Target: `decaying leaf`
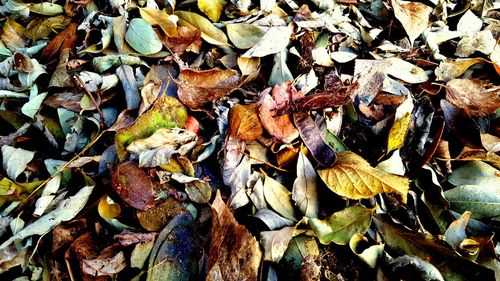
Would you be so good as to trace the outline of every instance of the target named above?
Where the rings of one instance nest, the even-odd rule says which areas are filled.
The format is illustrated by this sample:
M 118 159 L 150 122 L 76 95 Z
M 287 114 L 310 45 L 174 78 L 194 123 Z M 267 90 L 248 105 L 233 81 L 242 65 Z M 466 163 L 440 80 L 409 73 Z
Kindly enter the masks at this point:
M 181 70 L 177 83 L 179 99 L 187 106 L 194 109 L 202 107 L 206 103 L 216 100 L 231 93 L 239 87 L 239 81 L 240 77 L 237 71 L 231 70 L 227 70 L 213 69 L 205 71 L 201 71 L 189 69 Z
M 268 94 L 270 92 L 270 88 L 262 93 L 262 97 L 260 102 L 259 113 L 259 117 L 263 126 L 269 134 L 278 140 L 286 143 L 290 143 L 299 136 L 299 132 L 291 122 L 289 115 L 285 115 L 277 116 L 273 113 L 277 106 L 276 100 Z M 273 97 L 276 92 L 276 85 L 274 90 L 273 88 Z
M 210 247 L 208 262 L 208 269 L 207 280 L 258 280 L 258 270 L 262 254 L 257 241 L 244 226 L 238 224 L 232 214 L 223 201 L 220 196 L 219 190 L 212 205 L 213 212 L 212 229 Z
M 113 173 L 112 182 L 112 187 L 125 202 L 137 209 L 146 211 L 153 206 L 155 201 L 155 192 L 156 188 L 149 175 L 140 168 L 133 161 L 128 161 L 118 166 Z
M 318 172 L 321 178 L 331 190 L 341 196 L 352 199 L 370 198 L 381 193 L 395 193 L 401 196 L 403 202 L 405 202 L 409 188 L 409 183 L 408 179 L 403 177 L 381 172 L 377 169 L 370 166 L 368 162 L 358 155 L 352 152 L 342 152 L 337 155 L 337 161 L 333 167 L 327 169 L 319 170 Z

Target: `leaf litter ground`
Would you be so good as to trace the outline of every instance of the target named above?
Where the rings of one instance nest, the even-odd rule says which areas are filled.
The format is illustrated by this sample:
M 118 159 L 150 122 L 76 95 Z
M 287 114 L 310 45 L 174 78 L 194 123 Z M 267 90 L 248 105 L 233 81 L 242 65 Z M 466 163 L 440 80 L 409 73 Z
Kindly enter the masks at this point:
M 499 280 L 500 162 L 500 6 L 492 0 L 460 1 L 341 0 L 279 1 L 210 0 L 190 1 L 36 1 L 2 0 L 0 6 L 0 137 L 2 166 L 0 173 L 0 277 L 4 280 L 468 280 Z

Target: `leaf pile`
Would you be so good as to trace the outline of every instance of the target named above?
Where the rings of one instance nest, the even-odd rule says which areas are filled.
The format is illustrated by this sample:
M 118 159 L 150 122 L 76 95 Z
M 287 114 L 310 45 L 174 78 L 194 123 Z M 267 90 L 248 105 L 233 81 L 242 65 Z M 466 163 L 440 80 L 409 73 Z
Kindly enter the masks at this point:
M 63 1 L 1 0 L 0 5 L 0 280 L 301 280 L 500 280 L 500 4 L 492 0 L 444 1 L 363 0 L 207 0 L 191 1 L 95 0 Z

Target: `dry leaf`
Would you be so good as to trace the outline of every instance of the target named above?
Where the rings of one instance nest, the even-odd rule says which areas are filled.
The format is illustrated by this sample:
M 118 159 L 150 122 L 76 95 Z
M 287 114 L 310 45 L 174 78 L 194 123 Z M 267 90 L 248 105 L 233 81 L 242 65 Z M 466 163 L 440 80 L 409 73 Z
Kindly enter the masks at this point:
M 412 45 L 414 42 L 427 27 L 429 22 L 429 17 L 433 9 L 428 6 L 418 2 L 411 2 L 395 0 L 391 1 L 394 11 L 395 17 L 400 21 L 408 36 Z
M 187 106 L 194 109 L 202 107 L 206 103 L 216 100 L 227 95 L 238 88 L 240 83 L 239 81 L 240 77 L 237 71 L 230 69 L 226 70 L 214 69 L 204 71 L 200 70 L 185 69 L 181 71 L 177 82 L 179 99 Z
M 144 8 L 140 8 L 139 10 L 142 18 L 150 24 L 154 26 L 156 25 L 160 27 L 165 33 L 168 37 L 173 37 L 178 35 L 177 31 L 177 27 L 175 23 L 171 20 L 165 10 L 160 10 L 152 8 L 146 7 Z
M 254 281 L 258 280 L 259 266 L 261 261 L 262 255 L 258 242 L 246 228 L 238 223 L 223 201 L 220 195 L 220 191 L 217 191 L 216 197 L 212 205 L 213 210 L 211 239 L 208 261 L 208 268 L 207 281 L 231 280 L 245 280 Z
M 173 52 L 179 54 L 177 55 L 182 55 L 184 52 L 189 51 L 196 53 L 200 52 L 202 43 L 200 30 L 182 26 L 177 29 L 177 36 L 161 38 L 162 42 Z
M 407 178 L 402 177 L 382 172 L 375 168 L 371 167 L 369 163 L 360 156 L 352 152 L 343 152 L 337 155 L 337 163 L 331 168 L 317 171 L 321 178 L 331 190 L 341 196 L 352 199 L 357 199 L 370 198 L 381 193 L 394 193 L 398 194 L 402 197 L 402 201 L 406 202 L 407 195 L 409 188 L 409 182 Z
M 229 135 L 233 136 L 241 140 L 248 141 L 253 141 L 258 137 L 262 135 L 263 131 L 258 115 L 258 105 L 254 104 L 248 105 L 242 105 L 238 104 L 231 108 L 230 115 Z
M 273 98 L 268 93 L 270 89 L 266 90 L 262 93 L 262 97 L 260 103 L 259 112 L 259 116 L 261 123 L 268 133 L 276 139 L 283 142 L 287 143 L 291 142 L 299 136 L 299 133 L 292 123 L 289 115 L 275 116 L 273 111 L 277 108 L 277 104 L 274 98 L 276 94 L 277 85 L 273 91 Z
M 446 99 L 455 106 L 468 110 L 473 116 L 484 116 L 495 112 L 500 106 L 500 87 L 490 84 L 478 79 L 453 79 L 446 84 Z

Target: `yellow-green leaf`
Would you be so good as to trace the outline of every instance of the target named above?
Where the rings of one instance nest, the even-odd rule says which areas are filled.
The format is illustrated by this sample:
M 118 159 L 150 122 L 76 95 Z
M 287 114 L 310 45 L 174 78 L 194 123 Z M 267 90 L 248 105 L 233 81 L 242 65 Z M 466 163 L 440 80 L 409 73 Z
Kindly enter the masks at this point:
M 228 46 L 227 36 L 220 30 L 213 25 L 209 20 L 195 13 L 184 11 L 176 11 L 175 13 L 179 18 L 179 25 L 198 29 L 202 32 L 201 37 L 206 41 L 211 44 L 221 46 Z
M 140 8 L 140 14 L 143 19 L 150 24 L 154 26 L 158 26 L 164 31 L 167 36 L 172 37 L 177 36 L 178 33 L 176 24 L 171 20 L 165 10 L 154 9 L 147 7 L 145 8 Z
M 337 162 L 333 167 L 318 171 L 321 178 L 331 190 L 341 196 L 352 199 L 357 199 L 370 198 L 381 193 L 395 193 L 401 195 L 402 201 L 406 203 L 407 194 L 409 189 L 409 182 L 407 178 L 382 172 L 375 168 L 371 167 L 369 163 L 360 156 L 352 152 L 345 151 L 337 155 Z
M 220 16 L 223 10 L 226 3 L 226 1 L 224 0 L 199 0 L 198 3 L 198 8 L 214 22 L 218 22 L 220 18 Z
M 265 175 L 264 190 L 264 197 L 267 203 L 278 213 L 286 218 L 291 220 L 296 221 L 292 200 L 291 192 L 286 189 L 283 185 L 269 176 Z
M 395 120 L 389 132 L 388 143 L 387 151 L 389 152 L 393 150 L 403 148 L 405 138 L 411 122 L 411 113 L 413 109 L 413 102 L 411 97 L 408 97 L 405 102 L 404 102 L 397 108 L 395 116 Z

